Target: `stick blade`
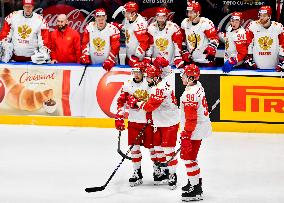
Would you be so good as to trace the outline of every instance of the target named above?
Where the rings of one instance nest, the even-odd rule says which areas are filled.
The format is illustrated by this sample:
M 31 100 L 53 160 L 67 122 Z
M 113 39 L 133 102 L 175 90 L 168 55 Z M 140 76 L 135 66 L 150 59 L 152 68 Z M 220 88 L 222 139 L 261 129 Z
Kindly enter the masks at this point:
M 93 187 L 87 188 L 84 190 L 88 193 L 102 191 L 106 188 L 103 186 L 99 186 L 101 187 Z

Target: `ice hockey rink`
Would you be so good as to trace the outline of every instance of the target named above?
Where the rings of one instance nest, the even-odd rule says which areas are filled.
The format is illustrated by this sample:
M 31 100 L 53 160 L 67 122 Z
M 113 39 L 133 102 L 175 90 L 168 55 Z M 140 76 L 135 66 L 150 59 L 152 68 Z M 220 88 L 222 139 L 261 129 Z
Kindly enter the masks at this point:
M 144 176 L 143 185 L 132 188 L 128 186 L 128 179 L 132 174 L 132 166 L 130 161 L 126 160 L 121 166 L 109 184 L 104 191 L 89 194 L 84 191 L 85 187 L 102 186 L 122 159 L 116 151 L 118 132 L 114 129 L 88 128 L 61 127 L 20 126 L 6 125 L 0 125 L 1 129 L 0 138 L 0 203 L 28 203 L 51 202 L 66 203 L 70 202 L 83 203 L 114 203 L 118 202 L 125 203 L 153 203 L 170 203 L 181 202 L 181 188 L 186 182 L 185 167 L 181 160 L 177 168 L 178 180 L 178 188 L 172 192 L 167 185 L 159 186 L 153 186 L 152 177 L 152 164 L 150 160 L 148 151 L 143 149 L 142 172 Z M 202 145 L 199 157 L 199 162 L 203 179 L 204 200 L 201 202 L 216 203 L 284 203 L 284 134 L 257 134 L 235 133 L 214 133 L 211 137 L 206 139 Z M 123 152 L 127 150 L 126 142 L 127 138 L 126 132 L 123 132 L 122 143 Z

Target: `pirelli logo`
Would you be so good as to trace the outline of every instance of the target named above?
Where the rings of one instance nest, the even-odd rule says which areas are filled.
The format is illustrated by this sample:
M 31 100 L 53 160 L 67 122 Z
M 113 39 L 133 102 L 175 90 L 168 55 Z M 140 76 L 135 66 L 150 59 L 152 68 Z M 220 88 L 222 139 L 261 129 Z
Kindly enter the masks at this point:
M 220 120 L 247 121 L 274 122 L 279 122 L 284 123 L 284 81 L 281 81 L 280 78 L 270 77 L 257 77 L 235 76 L 221 76 L 220 83 L 220 97 L 221 101 L 220 106 Z
M 284 113 L 284 87 L 257 86 L 233 86 L 233 111 L 254 112 L 269 112 Z

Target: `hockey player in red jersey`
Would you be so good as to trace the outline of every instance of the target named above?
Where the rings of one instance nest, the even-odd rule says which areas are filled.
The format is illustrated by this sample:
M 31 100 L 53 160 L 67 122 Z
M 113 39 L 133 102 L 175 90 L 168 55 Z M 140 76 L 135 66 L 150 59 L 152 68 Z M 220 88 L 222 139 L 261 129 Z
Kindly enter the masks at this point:
M 180 29 L 178 25 L 168 20 L 167 21 L 168 16 L 168 12 L 167 8 L 157 8 L 156 15 L 156 21 L 149 25 L 148 30 L 149 38 L 149 42 L 150 46 L 146 53 L 146 58 L 145 56 L 144 62 L 150 63 L 154 61 L 158 57 L 162 57 L 166 61 L 168 61 L 170 65 L 174 65 L 178 68 L 182 68 L 184 64 L 181 56 L 182 44 L 183 39 L 182 38 L 182 34 Z
M 245 29 L 241 26 L 243 22 L 242 13 L 240 12 L 233 12 L 230 21 L 230 25 L 225 33 L 221 33 L 220 31 L 219 35 L 220 39 L 225 42 L 224 64 L 222 68 L 223 72 L 227 73 L 231 71 L 234 67 L 241 65 L 243 63 L 248 51 L 248 45 L 246 37 L 246 33 Z
M 201 9 L 201 5 L 197 2 L 188 2 L 187 9 L 187 16 L 189 17 L 184 19 L 181 24 L 181 28 L 184 34 L 184 38 L 187 46 L 187 49 L 183 53 L 183 60 L 189 63 L 193 62 L 198 65 L 203 66 L 214 66 L 216 53 L 219 42 L 217 32 L 212 21 L 204 17 L 200 17 Z
M 272 10 L 270 6 L 262 6 L 259 10 L 259 20 L 251 22 L 247 28 L 247 37 L 249 45 L 248 56 L 246 60 L 246 64 L 254 69 L 256 68 L 263 69 L 276 69 L 276 71 L 284 71 L 284 29 L 282 24 L 271 20 Z
M 122 25 L 121 25 L 125 35 L 126 53 L 126 64 L 127 64 L 133 67 L 136 62 L 142 61 L 145 55 L 145 53 L 149 46 L 148 41 L 147 28 L 148 24 L 144 17 L 143 17 L 138 13 L 139 9 L 138 4 L 134 2 L 130 1 L 124 5 L 125 19 Z
M 2 56 L 2 61 L 7 62 L 11 60 L 18 61 L 32 61 L 39 64 L 48 62 L 50 59 L 49 52 L 50 54 L 49 45 L 49 29 L 47 24 L 43 17 L 37 13 L 33 12 L 34 6 L 34 0 L 23 0 L 23 10 L 15 11 L 9 14 L 5 19 L 2 30 L 0 36 L 0 48 L 2 47 L 4 50 L 4 56 Z
M 140 145 L 142 145 L 150 150 L 150 155 L 153 162 L 154 172 L 154 180 L 158 178 L 159 174 L 159 169 L 156 163 L 157 160 L 153 144 L 153 128 L 151 124 L 151 113 L 147 113 L 143 110 L 139 109 L 129 109 L 128 124 L 128 145 L 134 145 L 131 151 L 132 160 L 134 171 L 133 176 L 129 180 L 130 186 L 134 186 L 142 184 L 142 180 L 141 163 L 142 155 L 140 149 Z M 143 76 L 145 66 L 141 62 L 135 64 L 135 66 L 132 70 L 133 79 L 124 84 L 121 91 L 120 95 L 117 101 L 117 114 L 115 120 L 115 125 L 117 130 L 122 131 L 125 129 L 124 120 L 125 108 L 128 101 L 128 96 L 133 95 L 140 100 L 147 100 L 148 96 L 147 92 L 149 88 L 146 80 Z M 148 123 L 149 122 L 141 138 L 137 139 L 138 136 L 143 127 Z
M 94 64 L 98 64 L 102 63 L 103 68 L 107 71 L 110 71 L 115 64 L 116 64 L 117 56 L 119 52 L 120 48 L 120 33 L 119 29 L 115 26 L 111 24 L 106 22 L 107 18 L 106 13 L 104 9 L 100 8 L 95 10 L 94 14 L 95 18 L 95 22 L 90 22 L 85 29 L 83 36 L 82 43 L 82 51 L 81 62 L 84 64 L 88 64 L 92 63 Z
M 185 162 L 186 169 L 188 178 L 188 183 L 182 189 L 182 200 L 185 201 L 202 200 L 202 185 L 200 175 L 200 169 L 198 165 L 197 158 L 202 139 L 212 134 L 212 129 L 210 120 L 209 116 L 208 107 L 205 95 L 204 89 L 199 81 L 200 72 L 199 67 L 193 64 L 189 64 L 191 65 L 186 65 L 181 75 L 182 82 L 186 87 L 180 99 L 181 121 L 181 149 L 180 156 Z
M 161 167 L 161 176 L 165 177 L 166 171 L 166 162 L 169 173 L 169 177 L 168 184 L 170 187 L 170 189 L 175 189 L 177 182 L 176 168 L 178 161 L 174 156 L 178 129 L 179 123 L 179 111 L 177 105 L 175 96 L 174 91 L 170 85 L 161 78 L 162 70 L 159 68 L 152 65 L 148 65 L 146 69 L 146 75 L 148 84 L 151 88 L 149 92 L 149 99 L 146 101 L 139 101 L 134 97 L 129 97 L 129 103 L 131 103 L 130 107 L 135 108 L 137 105 L 139 109 L 143 109 L 147 112 L 152 112 L 153 125 L 155 129 L 154 136 L 154 141 L 155 149 L 156 153 L 164 153 L 165 157 L 160 156 L 159 162 L 163 163 L 163 167 Z

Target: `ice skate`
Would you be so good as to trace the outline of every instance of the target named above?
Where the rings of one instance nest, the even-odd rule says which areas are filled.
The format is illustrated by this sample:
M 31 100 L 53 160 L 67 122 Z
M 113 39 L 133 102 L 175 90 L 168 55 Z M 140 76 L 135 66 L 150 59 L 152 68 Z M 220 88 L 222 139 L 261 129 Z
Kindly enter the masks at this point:
M 171 190 L 172 190 L 176 189 L 177 185 L 177 176 L 175 172 L 174 174 L 170 174 L 169 176 L 168 185 L 169 185 Z
M 141 172 L 141 168 L 134 170 L 134 172 L 132 176 L 129 180 L 129 183 L 131 187 L 138 186 L 136 185 L 141 185 L 143 183 L 142 179 L 143 177 Z
M 168 169 L 164 168 L 162 168 L 156 164 L 154 166 L 154 171 L 153 175 L 154 181 L 154 185 L 159 185 L 163 184 L 168 183 L 168 176 L 169 172 Z
M 199 179 L 199 183 L 196 185 L 191 185 L 189 180 L 188 183 L 186 186 L 182 187 L 182 201 L 187 202 L 192 201 L 196 201 L 203 200 L 202 194 L 203 196 L 202 185 L 202 179 Z

